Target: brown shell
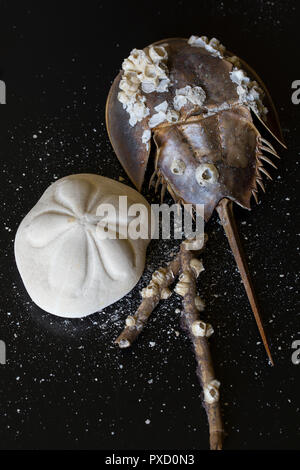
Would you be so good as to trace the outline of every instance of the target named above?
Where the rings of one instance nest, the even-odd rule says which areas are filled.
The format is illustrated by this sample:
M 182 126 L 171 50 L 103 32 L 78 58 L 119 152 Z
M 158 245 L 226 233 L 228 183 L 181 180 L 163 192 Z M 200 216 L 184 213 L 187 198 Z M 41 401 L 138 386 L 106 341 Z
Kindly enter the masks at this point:
M 171 83 L 175 83 L 177 89 L 187 86 L 202 86 L 206 94 L 205 106 L 212 109 L 225 103 L 231 108 L 203 118 L 203 108 L 190 104 L 180 109 L 180 121 L 174 124 L 164 123 L 153 129 L 155 143 L 157 147 L 156 160 L 156 168 L 176 200 L 194 204 L 204 204 L 206 221 L 220 200 L 226 197 L 249 209 L 252 190 L 256 188 L 256 179 L 259 149 L 259 134 L 254 125 L 249 110 L 239 104 L 236 86 L 232 81 L 229 74 L 233 66 L 229 61 L 214 56 L 205 49 L 188 45 L 186 39 L 169 39 L 154 44 L 166 46 L 168 53 L 168 67 Z M 149 116 L 131 128 L 129 124 L 129 115 L 123 108 L 117 97 L 122 71 L 112 84 L 107 103 L 106 116 L 107 126 L 111 142 L 119 160 L 136 187 L 140 190 L 143 182 L 150 152 L 142 142 L 142 134 L 148 127 Z M 251 68 L 241 61 L 249 76 L 257 80 L 266 93 L 266 105 L 269 110 L 266 124 L 277 139 L 281 140 L 281 133 L 275 108 L 264 85 Z M 218 170 L 219 176 L 217 183 L 200 187 L 195 178 L 195 169 L 201 163 L 213 163 Z M 162 93 L 154 92 L 146 95 L 146 104 L 150 111 L 151 116 L 154 112 L 154 107 L 166 100 L 172 108 L 176 87 L 170 85 L 168 92 Z M 174 175 L 170 169 L 173 159 L 179 159 L 185 161 L 186 169 L 184 175 Z
M 155 131 L 154 139 L 158 149 L 156 160 L 156 167 L 178 199 L 191 204 L 204 204 L 205 219 L 208 220 L 215 207 L 222 198 L 228 197 L 249 210 L 252 189 L 256 189 L 256 169 L 257 141 L 258 133 L 251 123 L 251 117 L 247 108 L 235 108 L 231 111 L 224 111 L 207 118 L 161 128 Z M 203 163 L 213 163 L 217 169 L 219 174 L 218 183 L 200 186 L 195 177 L 196 167 Z M 173 159 L 184 161 L 186 168 L 183 175 L 176 175 L 170 170 Z M 249 114 L 248 119 L 241 116 L 242 112 Z

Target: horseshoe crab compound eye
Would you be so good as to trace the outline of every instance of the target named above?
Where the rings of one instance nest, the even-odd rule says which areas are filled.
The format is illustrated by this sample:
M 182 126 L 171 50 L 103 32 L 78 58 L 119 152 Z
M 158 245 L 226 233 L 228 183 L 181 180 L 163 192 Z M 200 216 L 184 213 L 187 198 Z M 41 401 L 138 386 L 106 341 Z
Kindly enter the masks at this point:
M 217 168 L 212 164 L 200 164 L 197 168 L 195 174 L 195 176 L 197 181 L 200 186 L 206 186 L 210 184 L 216 183 L 218 181 L 219 175 Z
M 184 161 L 180 160 L 173 160 L 172 164 L 171 165 L 171 172 L 176 175 L 183 175 L 185 171 L 186 167 Z

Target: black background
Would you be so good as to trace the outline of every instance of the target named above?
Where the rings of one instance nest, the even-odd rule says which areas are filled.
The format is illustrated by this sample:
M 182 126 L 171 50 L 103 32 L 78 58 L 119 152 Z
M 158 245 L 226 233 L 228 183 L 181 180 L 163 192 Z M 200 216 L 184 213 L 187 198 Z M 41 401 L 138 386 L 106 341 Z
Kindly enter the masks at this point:
M 267 194 L 261 196 L 261 203 L 249 213 L 236 208 L 236 214 L 253 276 L 276 365 L 273 369 L 268 365 L 249 306 L 222 229 L 214 215 L 207 228 L 210 239 L 204 258 L 206 269 L 199 288 L 207 304 L 206 317 L 214 325 L 215 334 L 211 340 L 217 375 L 222 384 L 222 406 L 227 434 L 225 449 L 299 449 L 300 388 L 299 383 L 300 366 L 291 363 L 292 342 L 300 337 L 297 303 L 297 274 L 299 250 L 298 200 L 300 139 L 299 130 L 300 107 L 291 103 L 291 82 L 300 78 L 299 68 L 300 10 L 299 1 L 202 1 L 142 2 L 54 1 L 0 1 L 0 77 L 7 85 L 7 104 L 0 107 L 1 206 L 0 337 L 7 344 L 7 365 L 0 365 L 0 449 L 205 449 L 209 446 L 206 418 L 200 402 L 200 390 L 195 373 L 195 363 L 189 342 L 183 333 L 177 336 L 180 302 L 175 296 L 155 310 L 146 330 L 130 351 L 120 351 L 112 344 L 127 314 L 133 313 L 139 302 L 139 291 L 145 284 L 154 268 L 168 261 L 175 245 L 172 241 L 152 242 L 149 247 L 146 272 L 138 285 L 127 297 L 102 312 L 81 320 L 64 320 L 43 312 L 31 302 L 24 288 L 14 263 L 13 242 L 18 224 L 52 181 L 71 173 L 90 172 L 128 181 L 112 150 L 105 130 L 104 111 L 107 92 L 124 59 L 133 47 L 141 48 L 154 41 L 174 36 L 188 37 L 192 34 L 214 36 L 253 66 L 266 83 L 277 106 L 289 151 L 282 151 L 278 171 L 270 170 L 275 181 L 267 184 Z M 149 200 L 155 200 L 154 193 L 145 193 Z

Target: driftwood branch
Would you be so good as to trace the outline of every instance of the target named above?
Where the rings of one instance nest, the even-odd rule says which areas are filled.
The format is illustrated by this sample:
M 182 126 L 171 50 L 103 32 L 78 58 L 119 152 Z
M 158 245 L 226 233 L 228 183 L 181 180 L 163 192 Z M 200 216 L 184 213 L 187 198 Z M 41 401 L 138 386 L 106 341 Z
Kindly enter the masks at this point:
M 199 312 L 196 305 L 200 303 L 194 300 L 198 299 L 196 292 L 196 278 L 200 271 L 196 269 L 197 265 L 197 260 L 195 257 L 195 252 L 189 249 L 186 241 L 181 244 L 180 255 L 181 273 L 178 284 L 175 289 L 183 298 L 184 313 L 182 319 L 183 326 L 188 332 L 193 344 L 197 363 L 197 374 L 203 388 L 204 396 L 203 403 L 208 417 L 210 437 L 210 447 L 213 451 L 222 449 L 223 433 L 223 428 L 219 402 L 219 388 L 220 384 L 215 378 L 214 370 L 208 342 L 208 338 L 213 332 L 211 325 L 207 324 L 200 320 L 199 316 Z
M 135 315 L 126 317 L 126 326 L 115 342 L 122 348 L 130 347 L 144 328 L 150 315 L 162 298 L 168 298 L 171 293 L 169 287 L 181 271 L 178 283 L 174 290 L 183 297 L 184 313 L 182 319 L 183 328 L 188 331 L 193 344 L 197 363 L 197 374 L 203 389 L 203 403 L 208 417 L 210 437 L 210 447 L 213 451 L 222 449 L 223 435 L 223 428 L 219 400 L 219 388 L 220 384 L 215 378 L 212 360 L 209 347 L 208 339 L 213 332 L 213 328 L 208 324 L 200 320 L 199 314 L 204 308 L 204 304 L 196 293 L 196 280 L 203 268 L 202 262 L 195 257 L 203 248 L 207 238 L 203 240 L 187 240 L 182 243 L 179 252 L 166 268 L 160 268 L 153 273 L 150 283 L 142 291 L 142 301 Z
M 168 264 L 166 268 L 160 268 L 153 273 L 150 283 L 142 291 L 142 297 L 143 299 L 135 315 L 126 317 L 126 326 L 115 342 L 119 345 L 120 348 L 126 348 L 131 346 L 143 329 L 150 315 L 161 299 L 166 299 L 171 295 L 171 291 L 168 288 L 174 281 L 178 275 L 180 267 L 180 256 L 178 253 L 175 258 Z

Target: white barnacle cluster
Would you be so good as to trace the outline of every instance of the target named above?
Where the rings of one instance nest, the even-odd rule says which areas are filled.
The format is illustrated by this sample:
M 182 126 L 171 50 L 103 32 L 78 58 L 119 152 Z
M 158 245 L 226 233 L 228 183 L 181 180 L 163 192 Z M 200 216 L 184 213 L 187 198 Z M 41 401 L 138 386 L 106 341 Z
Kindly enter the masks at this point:
M 156 283 L 159 286 L 163 286 L 163 284 L 169 281 L 173 278 L 173 274 L 170 272 L 165 268 L 159 268 L 159 269 L 155 271 L 152 275 L 152 282 Z
M 192 278 L 189 272 L 185 271 L 179 276 L 179 280 L 176 285 L 174 291 L 179 295 L 183 297 L 188 294 L 192 280 Z
M 268 110 L 262 103 L 263 91 L 258 85 L 256 81 L 251 81 L 251 80 L 240 67 L 240 60 L 235 56 L 224 57 L 226 49 L 215 37 L 210 40 L 205 36 L 200 37 L 196 36 L 191 36 L 188 41 L 188 44 L 193 47 L 200 47 L 204 48 L 214 56 L 221 59 L 225 59 L 233 65 L 233 69 L 230 73 L 230 77 L 233 82 L 237 84 L 237 91 L 240 103 L 248 105 L 255 113 L 262 117 L 267 114 Z M 210 109 L 207 115 L 215 114 L 221 109 Z M 228 107 L 227 103 L 224 104 Z
M 174 123 L 178 121 L 179 119 L 179 113 L 177 112 L 173 109 L 169 108 L 167 101 L 164 101 L 158 105 L 153 108 L 157 112 L 153 114 L 149 120 L 148 124 L 150 128 L 153 128 L 166 121 L 170 123 Z
M 159 295 L 159 287 L 151 281 L 150 281 L 149 285 L 142 289 L 141 294 L 142 298 L 151 298 Z
M 262 117 L 267 114 L 268 110 L 263 104 L 262 100 L 264 93 L 262 89 L 259 86 L 256 81 L 251 81 L 251 79 L 246 75 L 244 71 L 236 67 L 230 72 L 230 77 L 233 82 L 237 85 L 237 92 L 239 96 L 239 101 L 244 104 L 248 105 L 255 113 Z
M 204 90 L 199 86 L 192 86 L 188 85 L 183 88 L 176 90 L 176 94 L 173 100 L 174 107 L 176 111 L 178 111 L 189 102 L 195 105 L 200 106 L 204 104 L 206 98 L 206 94 Z
M 129 57 L 124 60 L 122 66 L 124 73 L 119 85 L 120 90 L 118 94 L 118 99 L 129 114 L 130 115 L 129 124 L 133 127 L 151 113 L 145 103 L 147 98 L 141 92 L 147 93 L 158 92 L 167 92 L 170 81 L 168 77 L 168 71 L 165 62 L 167 58 L 167 50 L 162 46 L 150 46 L 146 53 L 144 50 L 133 49 Z
M 165 268 L 160 268 L 154 272 L 152 276 L 151 280 L 147 287 L 143 288 L 141 294 L 143 298 L 151 298 L 155 296 L 160 296 L 160 298 L 165 299 L 170 298 L 171 292 L 166 286 L 169 282 L 173 280 L 174 277 L 173 272 Z
M 188 40 L 188 44 L 192 46 L 193 47 L 200 47 L 204 48 L 214 56 L 223 59 L 226 48 L 222 45 L 218 39 L 214 38 L 213 37 L 210 41 L 206 36 L 197 37 L 199 36 L 192 35 Z

